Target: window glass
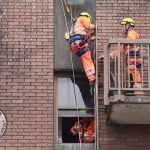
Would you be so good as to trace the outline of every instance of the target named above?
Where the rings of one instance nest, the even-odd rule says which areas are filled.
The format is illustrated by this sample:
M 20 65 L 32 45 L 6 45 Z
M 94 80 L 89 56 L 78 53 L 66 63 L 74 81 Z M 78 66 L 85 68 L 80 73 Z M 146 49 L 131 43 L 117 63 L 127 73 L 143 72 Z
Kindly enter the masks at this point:
M 58 113 L 57 112 L 58 119 L 57 134 L 58 132 L 57 141 L 59 143 L 78 143 L 79 141 L 79 135 L 75 136 L 72 135 L 70 131 L 71 127 L 73 127 L 74 124 L 77 120 L 78 122 L 78 116 L 80 120 L 83 117 L 94 117 L 94 89 L 89 86 L 89 82 L 87 78 L 88 77 L 82 77 L 76 76 L 75 79 L 75 84 L 73 84 L 74 82 L 73 78 L 68 76 L 66 77 L 58 76 L 57 79 L 57 88 L 59 89 L 56 89 L 58 101 L 57 105 Z M 77 100 L 77 105 L 76 107 L 76 102 Z M 74 93 L 75 90 L 75 95 Z
M 59 138 L 58 142 L 61 143 L 78 143 L 79 141 L 79 136 L 73 136 L 70 131 L 71 128 L 78 119 L 77 117 L 59 117 L 59 136 L 58 140 Z
M 88 83 L 87 77 L 75 77 L 75 84 L 73 87 L 73 79 L 74 78 L 70 77 L 61 78 L 59 76 L 58 81 L 58 108 L 76 108 L 76 101 L 77 99 L 77 107 L 80 108 L 92 108 L 94 107 L 93 92 L 92 88 L 89 85 L 89 81 Z M 75 95 L 74 92 L 74 86 L 75 88 Z M 76 95 L 76 99 L 75 98 Z

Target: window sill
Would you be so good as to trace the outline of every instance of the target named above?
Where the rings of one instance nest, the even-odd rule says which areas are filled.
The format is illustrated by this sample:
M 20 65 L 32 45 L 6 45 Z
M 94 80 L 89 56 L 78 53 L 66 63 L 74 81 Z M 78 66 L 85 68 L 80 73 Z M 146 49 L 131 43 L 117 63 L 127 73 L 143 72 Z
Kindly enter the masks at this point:
M 58 143 L 56 144 L 55 142 L 54 147 L 54 149 L 57 150 L 67 150 L 65 149 L 78 150 L 79 149 L 80 143 Z M 81 146 L 82 150 L 93 150 L 95 145 L 94 143 L 81 143 Z

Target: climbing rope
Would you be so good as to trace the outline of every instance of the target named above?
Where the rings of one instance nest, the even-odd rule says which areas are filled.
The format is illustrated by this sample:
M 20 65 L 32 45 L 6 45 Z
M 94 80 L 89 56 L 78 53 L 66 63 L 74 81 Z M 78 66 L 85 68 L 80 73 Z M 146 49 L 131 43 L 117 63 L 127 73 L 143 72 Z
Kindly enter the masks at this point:
M 70 50 L 71 63 L 72 67 L 73 79 L 73 85 L 75 100 L 77 110 L 78 118 L 78 125 L 79 123 L 79 112 L 77 100 L 76 96 L 75 85 L 75 79 L 74 70 L 74 66 L 72 57 L 72 53 Z M 62 7 L 65 21 L 66 26 L 67 30 L 68 34 L 69 32 L 68 26 L 66 18 L 65 11 L 63 3 L 63 1 L 61 0 Z M 67 12 L 70 14 L 72 22 L 73 22 L 74 19 L 73 18 L 70 10 L 68 6 L 67 5 L 66 0 L 64 0 L 64 1 L 66 8 Z M 81 150 L 81 144 L 80 135 L 79 133 L 80 147 L 79 145 L 80 150 Z

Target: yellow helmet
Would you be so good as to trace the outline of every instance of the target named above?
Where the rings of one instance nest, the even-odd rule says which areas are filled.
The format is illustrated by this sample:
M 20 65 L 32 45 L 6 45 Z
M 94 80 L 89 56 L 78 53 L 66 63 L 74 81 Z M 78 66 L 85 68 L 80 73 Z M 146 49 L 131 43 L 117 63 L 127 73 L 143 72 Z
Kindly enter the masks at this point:
M 125 18 L 119 23 L 122 25 L 126 25 L 124 24 L 128 23 L 132 26 L 134 26 L 134 20 L 130 18 Z
M 89 17 L 88 18 L 92 19 L 91 15 L 90 14 L 86 12 L 83 12 L 78 15 Z

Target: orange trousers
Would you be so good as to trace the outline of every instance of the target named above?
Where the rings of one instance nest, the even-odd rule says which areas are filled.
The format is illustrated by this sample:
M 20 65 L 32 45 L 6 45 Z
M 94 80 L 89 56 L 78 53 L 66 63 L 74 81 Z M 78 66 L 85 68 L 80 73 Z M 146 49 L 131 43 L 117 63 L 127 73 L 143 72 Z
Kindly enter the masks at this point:
M 141 64 L 142 62 L 141 58 L 136 58 L 136 61 L 135 60 L 134 58 L 129 58 L 129 65 L 126 67 L 128 68 L 129 67 L 129 72 L 128 69 L 127 69 L 127 73 L 131 74 L 129 73 L 131 73 L 134 81 L 134 87 L 137 88 L 138 88 L 142 87 L 141 81 L 141 77 L 139 69 L 135 67 L 137 66 L 131 64 L 135 63 L 133 62 L 138 62 L 137 63 Z M 141 91 L 135 91 L 135 95 L 143 95 L 143 92 Z M 126 63 L 128 64 L 128 59 L 127 59 Z
M 90 82 L 96 80 L 95 71 L 95 69 L 94 64 L 92 59 L 90 50 L 88 50 L 81 56 L 80 57 L 80 58 L 82 61 L 85 72 L 87 77 L 89 81 Z M 86 47 L 86 48 L 89 47 L 88 43 L 86 43 L 81 47 L 80 48 L 79 43 L 82 41 L 80 40 L 76 40 L 75 43 L 78 47 L 80 49 L 82 49 Z M 79 51 L 75 45 L 74 44 L 73 42 L 71 45 L 71 50 L 75 53 L 77 53 Z

